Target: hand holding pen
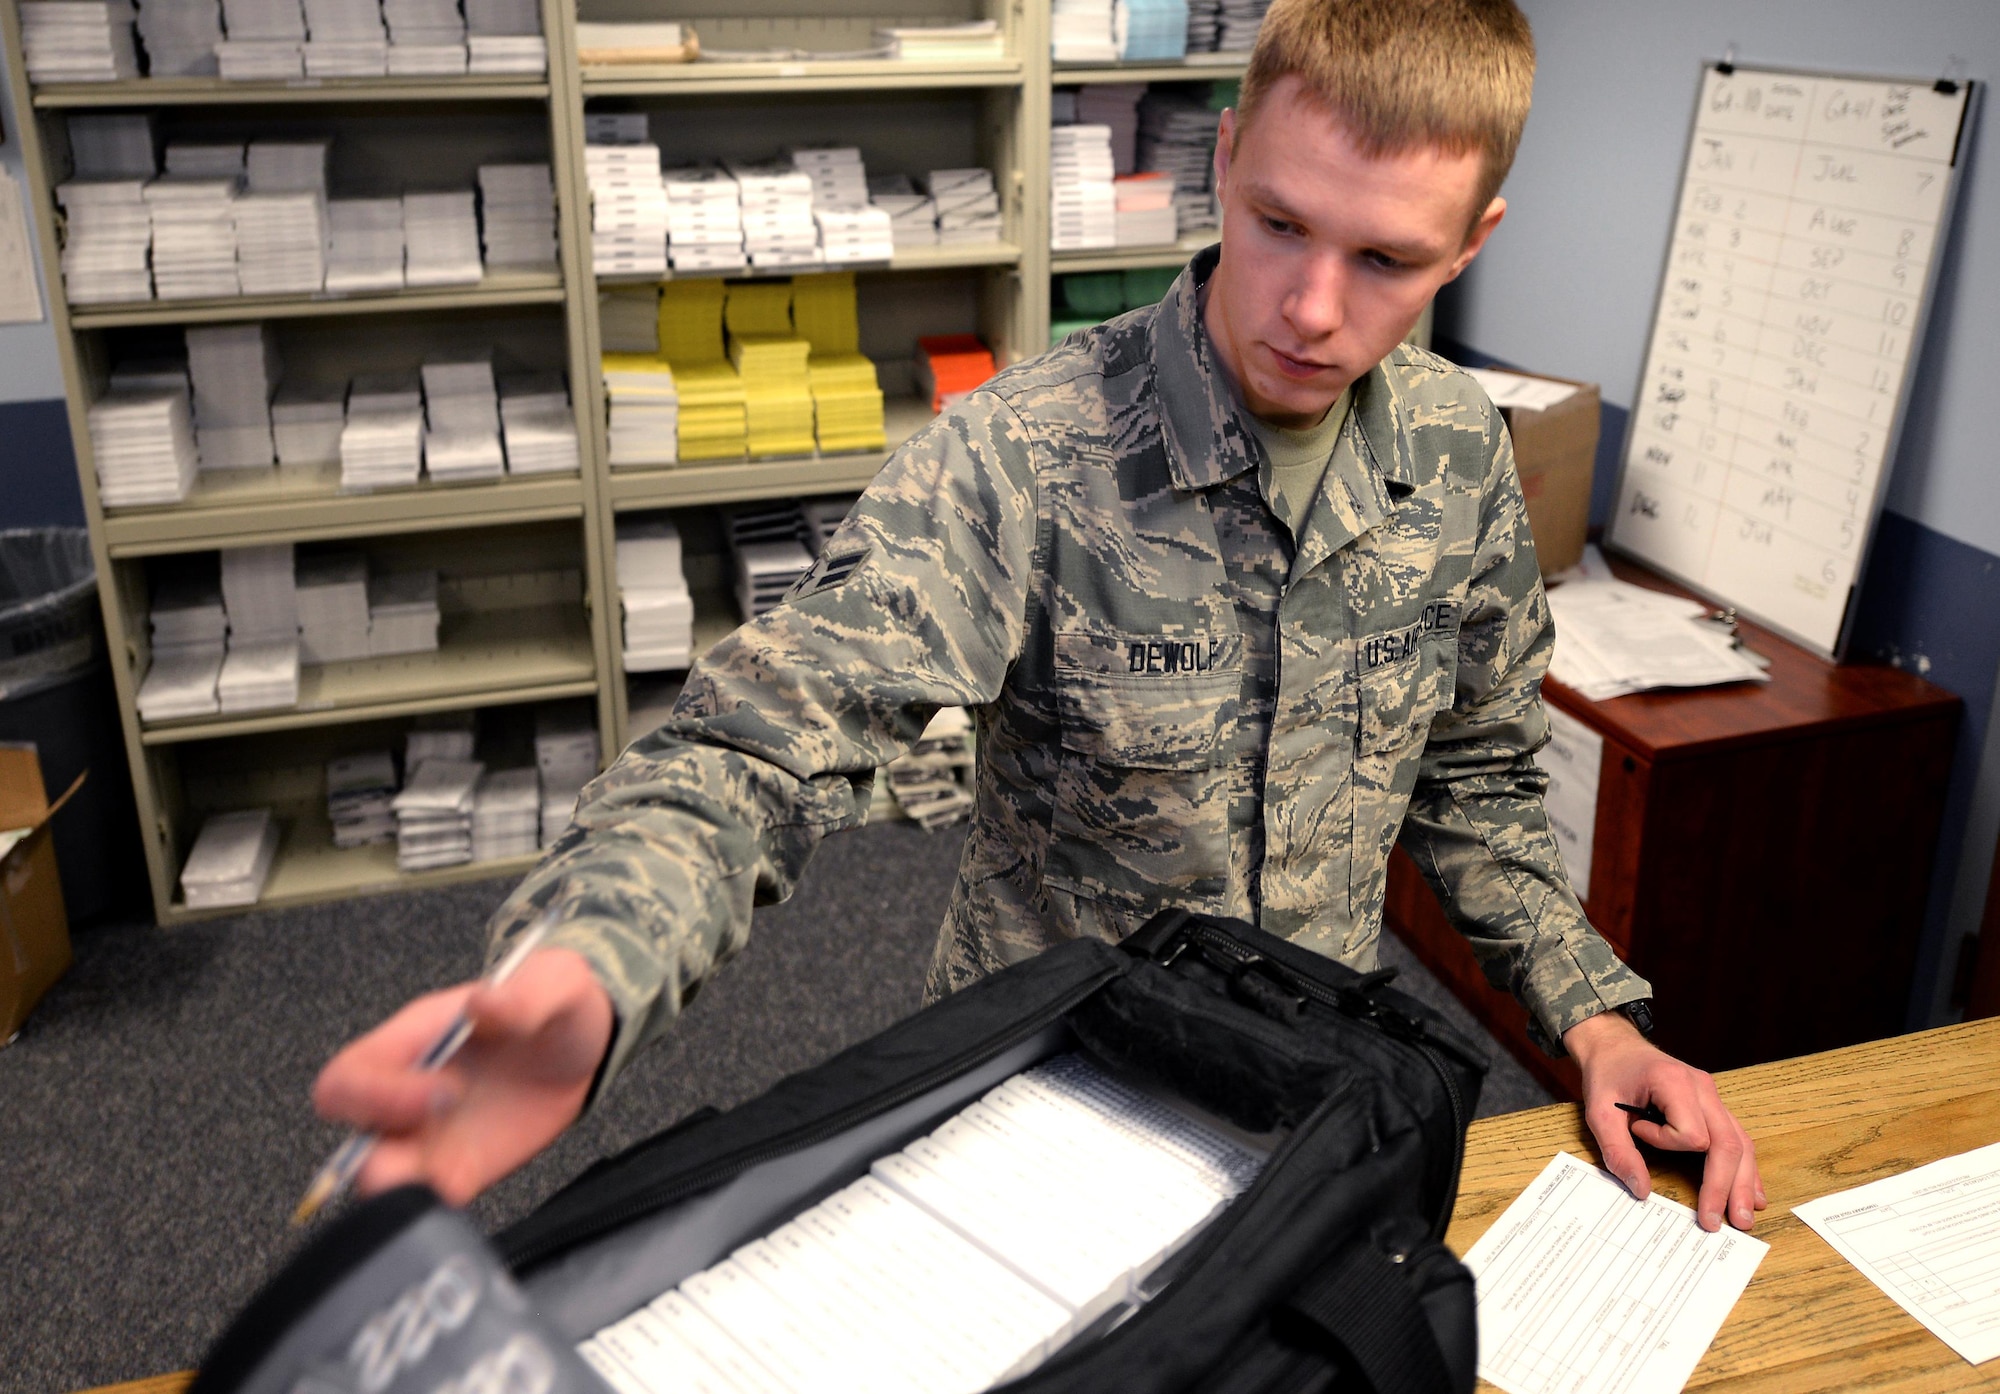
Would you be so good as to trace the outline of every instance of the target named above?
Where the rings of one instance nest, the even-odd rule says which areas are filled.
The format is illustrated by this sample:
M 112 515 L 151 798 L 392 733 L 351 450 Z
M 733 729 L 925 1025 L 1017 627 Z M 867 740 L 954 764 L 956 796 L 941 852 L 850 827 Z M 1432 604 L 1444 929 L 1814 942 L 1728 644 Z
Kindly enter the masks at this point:
M 609 998 L 584 958 L 570 950 L 543 945 L 555 916 L 545 911 L 484 979 L 419 998 L 336 1055 L 314 1084 L 316 1112 L 356 1130 L 317 1175 L 294 1220 L 300 1223 L 353 1182 L 364 1195 L 408 1182 L 424 1181 L 449 1203 L 462 1204 L 533 1157 L 579 1115 L 610 1042 L 615 1019 Z

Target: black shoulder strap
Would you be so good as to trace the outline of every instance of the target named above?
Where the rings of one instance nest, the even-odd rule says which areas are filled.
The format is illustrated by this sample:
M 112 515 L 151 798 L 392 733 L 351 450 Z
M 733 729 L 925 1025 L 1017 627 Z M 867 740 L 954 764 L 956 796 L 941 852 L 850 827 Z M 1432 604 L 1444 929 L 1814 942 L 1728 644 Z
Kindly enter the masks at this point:
M 1284 1333 L 1303 1344 L 1332 1347 L 1347 1357 L 1376 1394 L 1454 1394 L 1454 1382 L 1423 1309 L 1398 1266 L 1366 1240 L 1349 1243 L 1278 1311 Z

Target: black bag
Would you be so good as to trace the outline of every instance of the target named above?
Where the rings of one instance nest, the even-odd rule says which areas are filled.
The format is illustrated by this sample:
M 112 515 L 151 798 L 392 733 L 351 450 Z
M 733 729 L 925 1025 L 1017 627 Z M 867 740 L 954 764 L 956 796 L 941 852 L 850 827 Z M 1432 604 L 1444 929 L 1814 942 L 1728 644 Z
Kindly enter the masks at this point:
M 1466 1130 L 1486 1066 L 1476 1049 L 1426 1007 L 1387 986 L 1392 970 L 1363 975 L 1241 923 L 1167 910 L 1117 947 L 1080 939 L 993 975 L 727 1113 L 705 1111 L 589 1170 L 494 1242 L 527 1303 L 477 1242 L 461 1242 L 452 1262 L 482 1261 L 492 1309 L 512 1314 L 509 1339 L 554 1352 L 500 1394 L 564 1394 L 603 1387 L 569 1348 L 826 1197 L 1001 1082 L 1046 1058 L 1073 1049 L 1250 1133 L 1283 1135 L 1256 1180 L 1154 1275 L 1139 1311 L 1106 1331 L 1087 1330 L 1006 1389 L 1023 1394 L 1372 1390 L 1379 1394 L 1446 1394 L 1473 1389 L 1476 1346 L 1472 1276 L 1441 1243 L 1453 1207 Z M 406 1190 L 359 1206 L 277 1278 L 215 1347 L 193 1394 L 291 1393 L 301 1372 L 318 1370 L 312 1394 L 428 1394 L 461 1371 L 499 1346 L 445 1350 L 442 1338 L 380 1380 L 339 1365 L 363 1324 L 437 1262 L 440 1221 Z M 347 1240 L 341 1275 L 317 1251 L 392 1202 L 406 1217 L 378 1248 L 422 1229 L 429 1247 L 394 1271 L 403 1287 L 354 1294 L 370 1240 Z

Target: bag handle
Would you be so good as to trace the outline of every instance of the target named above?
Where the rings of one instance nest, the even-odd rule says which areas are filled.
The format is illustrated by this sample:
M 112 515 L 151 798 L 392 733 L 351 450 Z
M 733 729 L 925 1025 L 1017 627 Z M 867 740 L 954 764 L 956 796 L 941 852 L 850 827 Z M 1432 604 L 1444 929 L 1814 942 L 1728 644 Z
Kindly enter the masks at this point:
M 1350 1359 L 1376 1394 L 1455 1394 L 1455 1384 L 1429 1322 L 1398 1264 L 1364 1239 L 1347 1245 L 1278 1311 L 1280 1328 L 1301 1343 L 1332 1347 Z

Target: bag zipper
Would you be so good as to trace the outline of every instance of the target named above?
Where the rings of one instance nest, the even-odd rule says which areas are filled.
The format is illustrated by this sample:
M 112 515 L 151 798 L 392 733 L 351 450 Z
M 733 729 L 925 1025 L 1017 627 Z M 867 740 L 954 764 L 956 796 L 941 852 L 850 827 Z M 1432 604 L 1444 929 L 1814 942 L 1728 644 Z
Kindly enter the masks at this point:
M 696 1171 L 642 1190 L 615 1208 L 563 1228 L 510 1258 L 510 1266 L 517 1272 L 557 1252 L 610 1231 L 675 1202 L 723 1184 L 752 1167 L 835 1137 L 856 1123 L 899 1106 L 1034 1035 L 1105 985 L 1118 971 L 1107 967 L 1034 1017 L 922 1071 L 896 1087 L 850 1105 L 812 1123 L 716 1160 Z
M 1430 1041 L 1420 1020 L 1395 1011 L 1376 1000 L 1368 989 L 1387 983 L 1394 969 L 1363 975 L 1360 986 L 1342 991 L 1329 988 L 1258 953 L 1225 932 L 1191 920 L 1182 924 L 1183 946 L 1191 941 L 1230 960 L 1233 972 L 1260 971 L 1291 990 L 1414 1048 L 1433 1069 L 1444 1089 L 1451 1110 L 1454 1140 L 1451 1179 L 1439 1213 L 1432 1221 L 1433 1238 L 1441 1238 L 1447 1230 L 1460 1183 L 1467 1123 L 1463 1098 L 1450 1069 L 1436 1045 Z M 1180 950 L 1174 946 L 1158 961 L 1168 966 Z

